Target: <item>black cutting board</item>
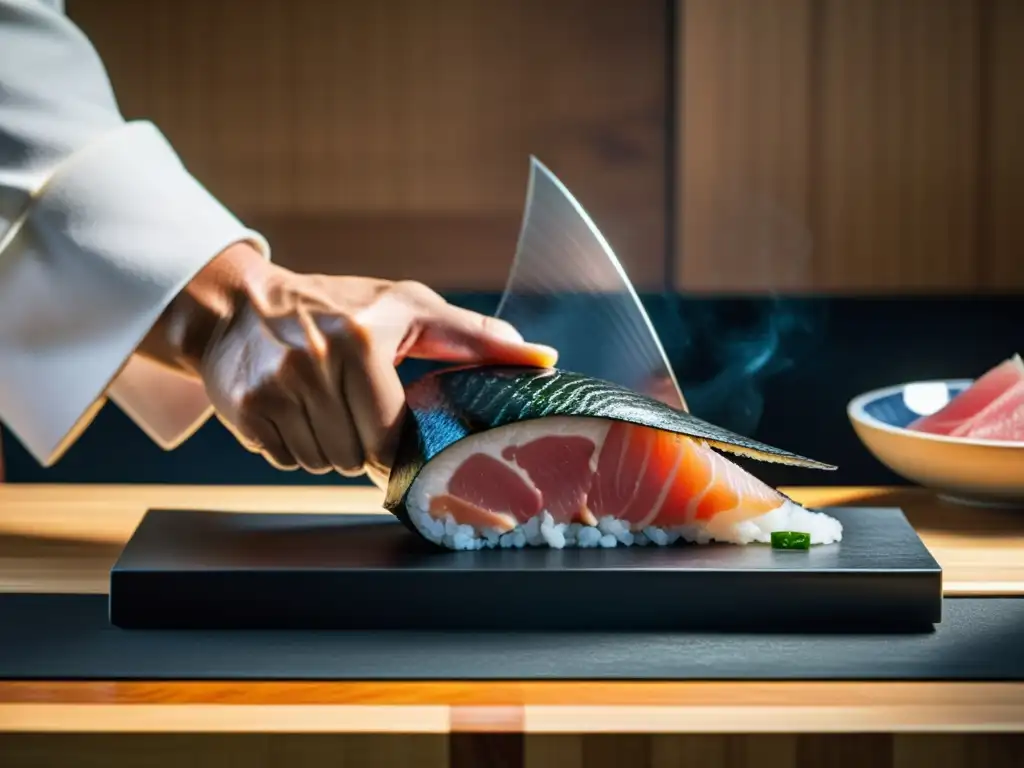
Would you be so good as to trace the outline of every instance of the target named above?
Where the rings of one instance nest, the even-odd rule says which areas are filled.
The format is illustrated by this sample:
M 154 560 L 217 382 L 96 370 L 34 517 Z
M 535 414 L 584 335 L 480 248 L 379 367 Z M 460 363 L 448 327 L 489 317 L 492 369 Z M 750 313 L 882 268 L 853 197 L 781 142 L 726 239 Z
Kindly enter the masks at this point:
M 389 515 L 275 514 L 177 510 L 149 510 L 110 573 L 110 619 L 121 628 L 296 629 L 589 630 L 844 631 L 929 631 L 941 618 L 941 569 L 898 508 L 834 508 L 826 510 L 844 525 L 843 542 L 802 551 L 776 551 L 767 546 L 689 545 L 605 549 L 440 551 L 424 543 Z

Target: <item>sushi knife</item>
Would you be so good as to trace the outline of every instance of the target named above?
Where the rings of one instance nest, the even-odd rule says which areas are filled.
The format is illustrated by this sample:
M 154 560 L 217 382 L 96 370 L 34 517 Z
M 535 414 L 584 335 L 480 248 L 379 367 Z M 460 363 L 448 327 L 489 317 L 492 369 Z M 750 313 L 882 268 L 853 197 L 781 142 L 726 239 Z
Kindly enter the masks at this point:
M 555 347 L 559 352 L 559 368 L 606 380 L 658 399 L 675 409 L 689 410 L 662 344 L 624 268 L 589 215 L 561 181 L 536 158 L 531 156 L 528 190 L 515 256 L 496 316 L 514 325 L 526 339 Z

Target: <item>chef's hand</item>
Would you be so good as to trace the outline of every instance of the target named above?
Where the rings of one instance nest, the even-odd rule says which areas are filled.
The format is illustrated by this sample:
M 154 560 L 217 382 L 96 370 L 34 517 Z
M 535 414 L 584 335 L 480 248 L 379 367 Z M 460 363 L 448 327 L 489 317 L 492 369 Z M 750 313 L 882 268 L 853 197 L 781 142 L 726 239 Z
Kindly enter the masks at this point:
M 395 366 L 405 357 L 472 363 L 492 362 L 538 366 L 553 366 L 558 354 L 548 347 L 528 344 L 505 322 L 454 306 L 422 284 L 358 277 L 298 274 L 270 263 L 248 244 L 236 244 L 218 256 L 178 295 L 139 348 L 140 353 L 201 378 L 220 419 L 244 446 L 283 470 L 299 467 L 317 475 L 334 470 L 351 477 L 367 471 L 377 482 L 387 477 L 406 400 Z

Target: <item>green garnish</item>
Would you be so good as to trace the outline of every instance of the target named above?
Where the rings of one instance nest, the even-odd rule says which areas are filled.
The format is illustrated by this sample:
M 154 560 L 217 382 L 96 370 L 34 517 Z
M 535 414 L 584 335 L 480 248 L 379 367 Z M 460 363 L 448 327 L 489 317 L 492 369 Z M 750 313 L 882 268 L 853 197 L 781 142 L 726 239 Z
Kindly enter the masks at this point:
M 779 531 L 771 533 L 771 543 L 773 549 L 801 549 L 806 550 L 810 548 L 811 537 L 809 533 L 789 531 Z

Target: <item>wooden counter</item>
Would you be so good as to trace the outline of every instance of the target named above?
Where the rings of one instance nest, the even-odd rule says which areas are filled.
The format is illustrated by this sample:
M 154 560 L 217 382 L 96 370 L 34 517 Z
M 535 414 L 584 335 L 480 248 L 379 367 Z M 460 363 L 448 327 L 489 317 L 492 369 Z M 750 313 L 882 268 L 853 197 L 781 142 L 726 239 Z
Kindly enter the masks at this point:
M 1013 733 L 1024 732 L 1024 683 L 556 683 L 332 683 L 0 682 L 0 765 L 47 765 L 48 750 L 102 749 L 102 765 L 130 764 L 140 749 L 167 749 L 167 765 L 178 765 L 206 754 L 213 765 L 231 757 L 259 755 L 257 765 L 335 764 L 343 752 L 346 765 L 527 765 L 774 766 L 816 765 L 814 754 L 828 754 L 828 765 L 884 766 L 930 764 L 948 766 L 1021 764 L 1024 746 Z M 148 507 L 319 513 L 380 511 L 381 496 L 375 489 L 152 486 L 0 486 L 0 592 L 106 592 L 109 568 Z M 913 489 L 785 489 L 800 502 L 814 505 L 901 506 L 943 568 L 945 592 L 951 595 L 1024 595 L 1024 514 L 944 505 Z M 485 759 L 477 748 L 503 748 Z M 147 754 L 147 767 L 166 764 Z M 185 743 L 176 734 L 192 734 Z

